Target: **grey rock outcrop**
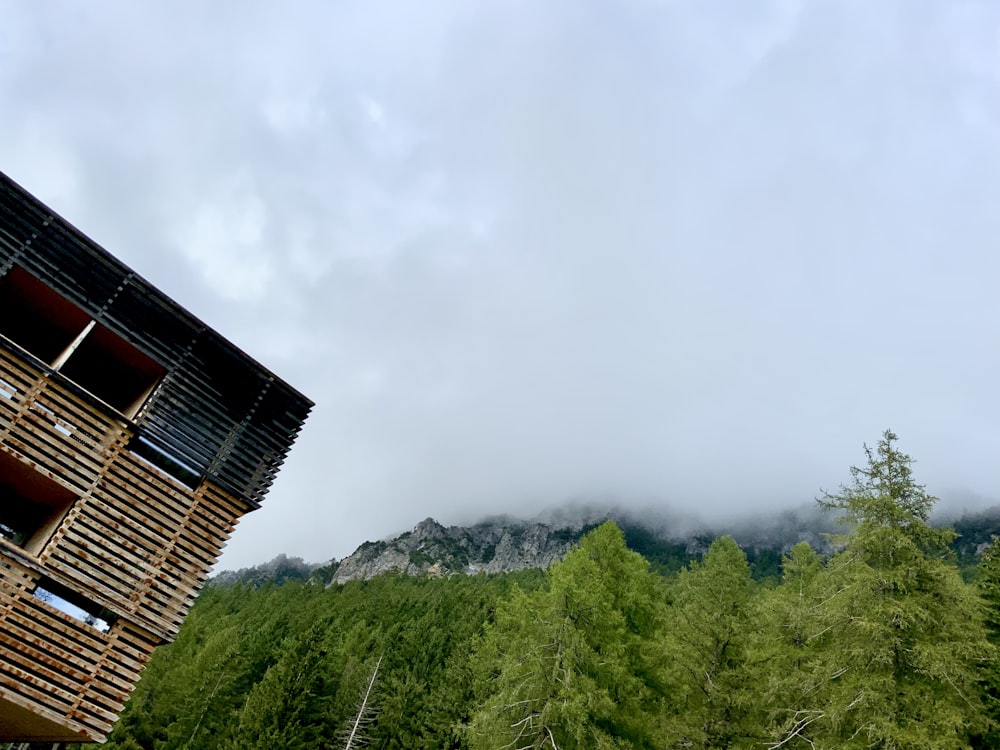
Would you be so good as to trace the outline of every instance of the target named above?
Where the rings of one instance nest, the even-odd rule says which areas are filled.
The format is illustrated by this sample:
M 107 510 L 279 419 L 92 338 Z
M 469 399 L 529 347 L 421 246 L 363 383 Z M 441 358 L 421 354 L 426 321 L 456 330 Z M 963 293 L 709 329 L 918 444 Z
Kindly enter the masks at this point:
M 443 575 L 453 573 L 501 573 L 533 568 L 545 568 L 563 557 L 584 532 L 585 526 L 554 528 L 546 523 L 517 521 L 505 518 L 482 522 L 471 527 L 445 526 L 428 517 L 410 531 L 388 540 L 364 543 L 351 555 L 341 561 L 332 582 L 337 583 L 369 578 L 392 571 L 413 575 Z

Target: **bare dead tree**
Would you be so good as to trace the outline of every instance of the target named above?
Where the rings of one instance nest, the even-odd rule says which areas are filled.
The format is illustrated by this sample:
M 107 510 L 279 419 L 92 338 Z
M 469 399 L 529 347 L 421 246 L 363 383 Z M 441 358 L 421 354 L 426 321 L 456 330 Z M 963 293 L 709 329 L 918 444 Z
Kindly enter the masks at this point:
M 351 749 L 365 745 L 364 731 L 374 719 L 377 710 L 372 701 L 374 688 L 383 656 L 379 657 L 370 675 L 361 697 L 358 711 L 350 729 L 346 734 L 346 742 L 344 750 L 353 750 Z

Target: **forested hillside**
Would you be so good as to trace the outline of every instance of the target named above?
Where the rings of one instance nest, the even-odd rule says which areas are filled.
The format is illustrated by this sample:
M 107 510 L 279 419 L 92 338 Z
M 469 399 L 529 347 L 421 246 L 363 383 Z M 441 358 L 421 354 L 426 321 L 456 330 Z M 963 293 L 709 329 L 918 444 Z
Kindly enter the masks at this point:
M 367 579 L 390 571 L 419 576 L 513 572 L 533 568 L 544 569 L 564 556 L 586 533 L 610 519 L 624 531 L 627 547 L 643 555 L 655 571 L 670 576 L 702 557 L 715 538 L 731 535 L 747 556 L 755 581 L 781 577 L 781 557 L 803 540 L 824 556 L 831 554 L 838 531 L 842 531 L 835 515 L 814 506 L 785 510 L 732 521 L 724 525 L 680 523 L 671 518 L 589 507 L 583 509 L 570 506 L 552 517 L 527 521 L 506 517 L 484 520 L 470 527 L 444 526 L 429 517 L 410 530 L 391 538 L 364 542 L 348 557 L 317 565 L 306 564 L 302 559 L 280 554 L 271 561 L 248 568 L 220 571 L 209 585 L 261 585 L 297 580 L 325 585 Z M 957 533 L 952 543 L 964 575 L 972 576 L 982 550 L 1000 530 L 1000 506 L 954 518 L 933 517 L 932 524 L 953 529 Z
M 779 559 L 779 576 L 754 577 L 746 553 L 729 537 L 714 539 L 703 556 L 673 572 L 628 548 L 624 531 L 610 522 L 588 532 L 571 552 L 545 572 L 418 577 L 390 574 L 331 586 L 291 579 L 282 584 L 211 586 L 203 593 L 175 643 L 158 651 L 105 748 L 224 748 L 534 748 L 550 750 L 618 748 L 983 748 L 1000 746 L 996 723 L 1000 685 L 995 648 L 1000 639 L 1000 549 L 987 547 L 973 581 L 963 581 L 953 546 L 954 532 L 928 523 L 934 501 L 911 476 L 909 460 L 888 431 L 841 490 L 822 503 L 850 521 L 828 557 L 801 542 Z M 633 535 L 632 546 L 656 546 Z

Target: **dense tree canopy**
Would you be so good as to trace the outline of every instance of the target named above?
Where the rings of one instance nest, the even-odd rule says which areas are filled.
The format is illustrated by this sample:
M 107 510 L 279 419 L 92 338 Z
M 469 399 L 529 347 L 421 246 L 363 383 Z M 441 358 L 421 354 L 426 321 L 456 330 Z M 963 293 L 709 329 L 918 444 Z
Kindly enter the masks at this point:
M 995 543 L 984 552 L 976 580 L 963 582 L 949 546 L 953 533 L 929 525 L 935 498 L 913 479 L 911 461 L 888 431 L 840 490 L 820 502 L 843 516 L 848 528 L 828 558 L 801 542 L 780 558 L 781 572 L 756 577 L 744 551 L 729 536 L 715 540 L 701 559 L 682 565 L 680 548 L 659 546 L 633 529 L 628 533 L 655 556 L 653 564 L 626 545 L 627 537 L 611 522 L 592 530 L 570 554 L 547 571 L 479 577 L 413 578 L 396 575 L 328 587 L 295 579 L 276 584 L 211 586 L 202 594 L 174 644 L 158 650 L 107 745 L 109 749 L 340 748 L 352 747 L 577 750 L 633 748 L 882 748 L 901 750 L 999 747 L 1000 681 L 994 650 L 1000 643 L 1000 554 Z M 756 550 L 754 561 L 770 559 Z
M 471 748 L 497 750 L 508 747 L 550 749 L 570 747 L 607 748 L 654 747 L 659 714 L 658 693 L 650 683 L 653 674 L 646 647 L 660 636 L 665 605 L 661 582 L 641 556 L 627 549 L 622 532 L 610 522 L 587 535 L 579 547 L 548 572 L 546 586 L 529 595 L 518 591 L 499 606 L 496 619 L 476 646 L 479 707 L 467 731 Z
M 826 565 L 819 645 L 809 663 L 812 689 L 797 708 L 816 718 L 810 728 L 828 747 L 967 748 L 970 734 L 978 730 L 983 712 L 977 686 L 978 673 L 993 654 L 985 636 L 975 590 L 964 585 L 949 550 L 952 533 L 929 525 L 930 512 L 936 499 L 912 478 L 910 457 L 896 449 L 894 433 L 886 431 L 875 450 L 866 448 L 867 466 L 852 468 L 853 481 L 838 494 L 825 496 L 824 503 L 844 511 L 853 528 L 842 549 Z

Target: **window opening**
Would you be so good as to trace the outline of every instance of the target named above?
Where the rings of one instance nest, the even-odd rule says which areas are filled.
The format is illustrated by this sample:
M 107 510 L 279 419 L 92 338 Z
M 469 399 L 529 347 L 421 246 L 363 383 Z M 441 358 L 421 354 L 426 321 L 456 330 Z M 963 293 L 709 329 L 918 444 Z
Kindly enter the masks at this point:
M 60 369 L 61 373 L 126 416 L 131 418 L 165 373 L 163 367 L 125 340 L 102 325 L 95 324 L 75 347 Z
M 131 343 L 94 320 L 83 310 L 22 268 L 14 267 L 0 279 L 0 334 L 30 353 L 128 418 L 132 419 L 166 372 L 162 366 Z M 0 381 L 0 397 L 12 398 L 13 394 Z
M 0 379 L 0 398 L 4 398 L 10 400 L 14 399 L 16 396 L 18 391 L 14 386 L 1 378 Z
M 90 318 L 84 311 L 23 269 L 15 267 L 0 279 L 0 333 L 47 364 L 53 365 L 90 323 Z
M 117 614 L 91 601 L 77 592 L 47 577 L 43 577 L 39 579 L 33 593 L 35 597 L 82 622 L 103 632 L 107 633 L 117 619 Z
M 24 549 L 31 554 L 38 555 L 61 522 L 71 506 L 75 497 L 73 493 L 26 464 L 5 453 L 0 453 L 0 537 Z
M 128 447 L 131 454 L 176 479 L 189 488 L 194 489 L 200 484 L 201 478 L 200 473 L 175 456 L 154 445 L 141 437 L 136 436 L 129 442 Z

